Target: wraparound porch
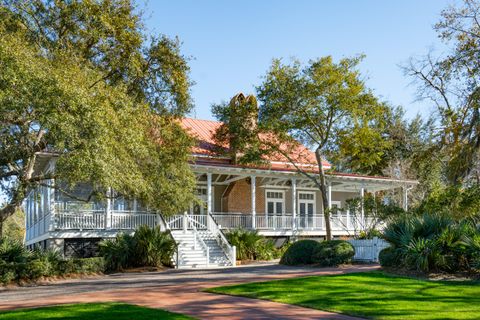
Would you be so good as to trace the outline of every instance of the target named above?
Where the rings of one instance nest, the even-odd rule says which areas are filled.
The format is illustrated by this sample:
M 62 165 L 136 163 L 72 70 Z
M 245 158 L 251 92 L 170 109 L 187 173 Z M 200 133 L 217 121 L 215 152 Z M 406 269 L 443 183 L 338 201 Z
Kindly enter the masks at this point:
M 159 214 L 143 212 L 122 212 L 114 211 L 109 214 L 98 211 L 84 211 L 82 212 L 63 212 L 55 213 L 52 220 L 52 215 L 47 215 L 28 230 L 30 239 L 34 239 L 48 232 L 69 231 L 75 234 L 79 232 L 89 232 L 93 237 L 97 233 L 103 233 L 107 231 L 133 231 L 143 224 L 152 227 L 159 226 L 165 229 L 177 230 L 190 229 L 193 224 L 198 230 L 208 229 L 208 222 L 207 215 L 193 215 L 185 214 L 163 217 Z M 292 214 L 287 214 L 280 216 L 253 216 L 241 213 L 225 213 L 217 212 L 210 214 L 221 230 L 227 231 L 238 228 L 252 230 L 256 229 L 261 234 L 267 236 L 290 236 L 294 235 L 303 236 L 324 236 L 326 232 L 323 214 L 312 217 L 304 216 L 298 216 L 294 219 Z M 332 231 L 333 235 L 348 235 L 352 236 L 360 230 L 363 223 L 357 220 L 357 216 L 345 210 L 331 216 Z M 187 222 L 187 217 L 192 223 Z M 373 220 L 366 223 L 374 223 Z

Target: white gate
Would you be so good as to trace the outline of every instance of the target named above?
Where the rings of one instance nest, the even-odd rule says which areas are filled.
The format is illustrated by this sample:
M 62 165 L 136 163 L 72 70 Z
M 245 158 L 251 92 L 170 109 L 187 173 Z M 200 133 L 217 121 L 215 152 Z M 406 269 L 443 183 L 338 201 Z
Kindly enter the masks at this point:
M 383 249 L 390 246 L 386 241 L 377 237 L 372 238 L 374 239 L 356 240 L 348 240 L 352 245 L 355 249 L 355 255 L 352 260 L 362 261 L 377 262 L 378 260 L 379 252 Z

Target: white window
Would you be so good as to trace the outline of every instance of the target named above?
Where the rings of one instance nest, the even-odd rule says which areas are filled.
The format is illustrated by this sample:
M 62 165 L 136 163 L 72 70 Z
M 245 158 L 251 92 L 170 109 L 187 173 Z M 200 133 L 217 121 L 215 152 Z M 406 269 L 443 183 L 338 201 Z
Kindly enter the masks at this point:
M 341 201 L 331 201 L 331 206 L 332 210 L 339 209 L 341 209 L 342 208 L 341 203 Z
M 299 191 L 298 196 L 298 212 L 300 216 L 308 216 L 313 217 L 315 214 L 315 194 L 316 193 L 312 192 Z
M 285 196 L 284 191 L 272 190 L 266 190 L 266 211 L 268 215 L 281 215 L 284 213 L 285 205 Z

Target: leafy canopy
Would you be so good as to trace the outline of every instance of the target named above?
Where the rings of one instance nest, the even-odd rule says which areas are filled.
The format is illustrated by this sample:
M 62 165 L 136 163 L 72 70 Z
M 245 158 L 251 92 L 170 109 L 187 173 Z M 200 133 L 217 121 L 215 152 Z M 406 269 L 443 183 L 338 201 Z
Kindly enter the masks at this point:
M 348 166 L 350 170 L 368 172 L 380 161 L 383 154 L 389 147 L 389 142 L 382 137 L 380 130 L 375 130 L 375 126 L 382 126 L 382 113 L 388 108 L 377 100 L 361 78 L 357 67 L 363 57 L 348 58 L 342 59 L 337 63 L 333 61 L 332 57 L 328 56 L 310 61 L 306 66 L 297 61 L 287 64 L 278 59 L 274 60 L 270 69 L 264 78 L 263 84 L 257 88 L 258 98 L 261 103 L 260 112 L 260 122 L 263 127 L 273 131 L 285 140 L 291 137 L 318 151 L 324 156 L 329 156 L 333 161 L 341 159 L 348 159 Z
M 409 65 L 405 67 L 406 73 L 418 83 L 418 98 L 430 100 L 435 108 L 436 112 L 436 129 L 437 145 L 435 150 L 445 167 L 444 173 L 446 180 L 450 185 L 476 183 L 480 182 L 479 163 L 480 137 L 480 26 L 480 2 L 473 0 L 464 0 L 462 5 L 451 6 L 443 11 L 441 20 L 434 26 L 440 38 L 451 48 L 446 55 L 436 56 L 431 52 L 424 57 L 413 59 Z
M 0 222 L 19 208 L 28 190 L 53 178 L 65 181 L 70 185 L 82 182 L 92 184 L 95 194 L 104 193 L 106 187 L 111 187 L 122 193 L 139 198 L 151 207 L 170 213 L 185 207 L 192 199 L 194 180 L 188 164 L 191 140 L 175 119 L 191 109 L 189 90 L 188 66 L 185 58 L 179 53 L 179 42 L 162 36 L 147 41 L 142 29 L 141 18 L 130 1 L 106 1 L 5 1 L 0 8 L 0 144 L 0 187 L 7 196 L 8 203 L 0 211 Z M 42 151 L 54 152 L 56 156 L 56 171 L 52 173 L 34 171 L 34 165 Z

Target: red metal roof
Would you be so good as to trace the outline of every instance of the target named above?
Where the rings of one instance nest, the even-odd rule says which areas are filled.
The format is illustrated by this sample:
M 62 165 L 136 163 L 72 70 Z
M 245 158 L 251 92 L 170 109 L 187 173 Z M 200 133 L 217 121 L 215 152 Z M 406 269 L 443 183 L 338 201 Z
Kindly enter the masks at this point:
M 189 118 L 182 119 L 182 127 L 193 136 L 198 141 L 192 151 L 194 155 L 200 155 L 211 157 L 218 157 L 223 156 L 216 152 L 219 148 L 228 149 L 228 145 L 219 146 L 216 142 L 213 137 L 216 131 L 222 124 L 221 122 L 209 120 L 202 120 Z M 288 151 L 289 157 L 294 160 L 296 164 L 313 169 L 317 168 L 315 154 L 306 147 L 299 143 L 286 145 L 286 144 L 279 145 L 283 152 Z M 278 153 L 269 155 L 267 159 L 271 168 L 284 169 L 292 169 L 293 167 L 289 160 L 280 153 Z M 323 161 L 323 165 L 327 169 L 331 167 L 330 163 L 326 161 Z M 226 162 L 230 160 L 225 160 Z
M 201 165 L 207 165 L 223 167 L 253 168 L 262 169 L 266 169 L 278 171 L 298 171 L 290 162 L 290 161 L 280 154 L 270 155 L 268 159 L 271 165 L 266 166 L 259 166 L 237 165 L 232 164 L 231 160 L 217 153 L 218 148 L 228 148 L 228 146 L 218 146 L 213 137 L 216 131 L 222 124 L 221 122 L 209 120 L 202 120 L 190 118 L 182 118 L 182 127 L 194 137 L 196 138 L 197 142 L 192 151 L 195 156 L 195 163 Z M 298 142 L 295 146 L 289 145 L 282 145 L 283 151 L 291 149 L 289 154 L 291 158 L 307 172 L 317 172 L 318 168 L 314 152 L 313 152 Z M 391 179 L 390 177 L 378 176 L 372 176 L 352 173 L 330 172 L 327 174 L 338 176 L 362 178 Z M 331 168 L 330 162 L 324 161 L 323 164 L 327 169 Z

